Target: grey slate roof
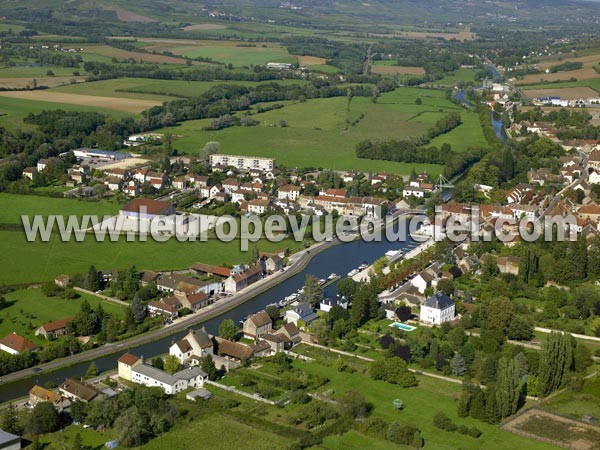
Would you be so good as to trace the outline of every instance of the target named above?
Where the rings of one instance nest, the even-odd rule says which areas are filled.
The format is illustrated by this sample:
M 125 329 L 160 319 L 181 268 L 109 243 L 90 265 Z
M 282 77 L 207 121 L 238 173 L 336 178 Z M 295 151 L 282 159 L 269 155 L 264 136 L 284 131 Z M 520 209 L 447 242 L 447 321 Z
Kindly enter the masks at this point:
M 442 292 L 440 291 L 430 297 L 426 300 L 425 305 L 429 307 L 442 310 L 452 306 L 454 303 L 452 299 Z

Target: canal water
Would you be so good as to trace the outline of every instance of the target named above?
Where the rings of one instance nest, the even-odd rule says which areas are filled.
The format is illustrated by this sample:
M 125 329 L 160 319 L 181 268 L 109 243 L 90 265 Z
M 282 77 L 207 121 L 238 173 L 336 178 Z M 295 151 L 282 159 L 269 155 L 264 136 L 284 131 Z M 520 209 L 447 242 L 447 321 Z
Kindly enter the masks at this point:
M 359 239 L 349 243 L 334 246 L 313 257 L 305 269 L 278 285 L 246 302 L 234 309 L 194 327 L 205 326 L 209 333 L 215 334 L 222 320 L 228 318 L 237 323 L 252 313 L 259 311 L 269 304 L 277 302 L 301 288 L 309 274 L 324 278 L 333 273 L 346 277 L 348 272 L 364 262 L 371 263 L 381 257 L 389 250 L 401 250 L 405 253 L 419 245 L 408 236 L 405 242 L 391 242 L 384 239 L 380 242 L 365 242 Z M 0 385 L 0 402 L 4 402 L 27 395 L 29 390 L 35 383 L 43 385 L 49 382 L 57 384 L 70 377 L 80 377 L 84 375 L 91 362 L 89 361 L 47 373 L 41 373 L 35 378 L 24 379 Z M 149 343 L 129 348 L 129 352 L 149 358 L 161 354 L 167 353 L 172 342 L 181 338 L 186 332 L 180 332 L 168 337 Z M 100 372 L 116 368 L 118 359 L 123 352 L 100 358 L 94 361 Z M 326 287 L 326 294 L 333 296 L 336 292 L 336 283 Z

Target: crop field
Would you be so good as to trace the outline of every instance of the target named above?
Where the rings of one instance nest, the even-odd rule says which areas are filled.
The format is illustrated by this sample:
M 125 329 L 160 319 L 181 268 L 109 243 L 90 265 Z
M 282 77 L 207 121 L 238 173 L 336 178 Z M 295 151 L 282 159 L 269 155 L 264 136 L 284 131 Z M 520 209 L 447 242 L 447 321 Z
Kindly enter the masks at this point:
M 523 91 L 526 96 L 530 98 L 553 96 L 557 96 L 563 99 L 578 99 L 598 96 L 598 92 L 590 87 L 549 87 L 548 88 L 528 89 Z
M 197 96 L 216 86 L 223 84 L 249 86 L 256 86 L 260 82 L 238 81 L 194 81 L 172 80 L 158 80 L 142 78 L 121 78 L 89 82 L 79 85 L 70 85 L 51 90 L 54 92 L 61 92 L 74 94 L 93 95 L 108 97 L 119 97 L 139 99 L 167 101 L 173 96 Z M 297 84 L 306 84 L 305 80 L 277 80 L 278 84 L 288 85 Z
M 186 26 L 181 29 L 184 31 L 197 31 L 218 30 L 222 30 L 228 28 L 224 25 L 211 23 L 204 23 L 202 24 L 195 24 Z
M 464 30 L 456 33 L 429 31 L 403 31 L 391 34 L 371 33 L 371 36 L 374 36 L 378 38 L 392 39 L 401 37 L 413 39 L 434 39 L 436 40 L 441 39 L 450 40 L 455 39 L 460 41 L 476 39 L 477 35 L 468 30 Z
M 448 139 L 456 150 L 463 150 L 470 146 L 486 145 L 477 117 L 474 113 L 465 110 L 446 100 L 442 91 L 413 88 L 402 88 L 392 92 L 382 94 L 377 103 L 372 103 L 369 98 L 356 97 L 352 100 L 349 113 L 346 112 L 347 98 L 314 99 L 301 103 L 290 104 L 282 109 L 254 115 L 260 124 L 254 127 L 233 127 L 218 131 L 202 131 L 203 127 L 209 124 L 209 120 L 190 121 L 161 131 L 183 136 L 175 142 L 175 147 L 190 153 L 198 152 L 207 141 L 219 141 L 223 153 L 245 154 L 276 158 L 278 163 L 291 167 L 317 166 L 340 170 L 388 171 L 398 173 L 410 173 L 412 168 L 439 173 L 439 166 L 366 160 L 355 158 L 355 144 L 366 139 L 399 139 L 415 136 L 425 131 L 448 112 L 460 110 L 464 123 L 450 133 L 435 140 L 435 145 L 440 145 Z M 357 121 L 356 125 L 345 126 L 346 116 L 350 122 Z M 287 128 L 279 127 L 279 120 L 286 120 Z M 420 96 L 423 105 L 416 105 L 415 101 Z
M 475 77 L 476 69 L 459 69 L 453 72 L 445 74 L 444 78 L 428 83 L 434 85 L 439 85 L 444 86 L 453 85 L 459 82 L 463 82 L 466 83 L 471 82 L 475 82 Z
M 13 67 L 0 67 L 0 82 L 5 78 L 28 78 L 30 82 L 34 78 L 38 79 L 45 78 L 54 78 L 46 76 L 49 69 L 55 74 L 55 77 L 65 77 L 74 78 L 73 72 L 79 69 L 58 67 L 52 66 L 15 66 Z M 83 73 L 85 71 L 81 70 L 79 71 Z
M 57 297 L 47 297 L 40 288 L 16 290 L 3 295 L 8 305 L 0 311 L 0 337 L 2 338 L 13 331 L 39 345 L 43 345 L 47 341 L 42 337 L 38 337 L 34 335 L 36 329 L 45 323 L 74 316 L 80 308 L 81 303 L 86 299 L 94 309 L 100 302 L 105 311 L 118 314 L 122 316 L 125 308 L 117 304 L 101 300 L 95 296 L 81 293 L 79 299 L 67 300 Z
M 125 98 L 121 97 L 105 97 L 90 95 L 83 95 L 58 92 L 54 92 L 47 90 L 40 90 L 36 91 L 8 91 L 0 92 L 0 97 L 7 97 L 22 100 L 31 100 L 41 103 L 58 104 L 66 104 L 107 109 L 131 113 L 138 113 L 162 103 L 161 101 L 157 101 Z M 52 109 L 53 107 L 49 105 L 42 108 L 45 109 Z
M 561 71 L 553 73 L 532 74 L 524 76 L 523 79 L 517 81 L 517 85 L 523 85 L 537 83 L 560 81 L 564 80 L 568 81 L 572 78 L 576 78 L 578 80 L 584 80 L 596 78 L 600 78 L 600 74 L 594 69 L 589 67 L 571 71 Z
M 85 58 L 85 54 L 94 54 L 103 56 L 109 58 L 115 58 L 119 60 L 133 60 L 153 63 L 185 65 L 186 61 L 182 58 L 158 54 L 147 53 L 130 51 L 117 48 L 106 45 L 99 45 L 86 47 L 85 46 L 83 55 L 86 60 L 91 58 Z M 193 62 L 193 64 L 202 64 L 198 62 Z
M 600 441 L 600 428 L 585 423 L 549 413 L 549 412 L 534 408 L 523 413 L 502 426 L 503 429 L 518 433 L 522 433 L 535 439 L 540 439 L 549 440 L 557 445 L 561 447 L 579 450 L 590 450 L 595 449 Z
M 177 55 L 194 58 L 199 57 L 207 57 L 217 61 L 233 65 L 237 67 L 264 64 L 268 62 L 285 62 L 292 63 L 296 62 L 297 58 L 288 54 L 287 49 L 278 44 L 266 43 L 258 43 L 251 47 L 241 46 L 240 42 L 230 41 L 209 41 L 180 39 L 138 38 L 138 41 L 149 43 L 145 48 L 150 51 L 169 51 Z
M 298 56 L 299 61 L 300 65 L 309 67 L 313 66 L 324 65 L 326 64 L 326 59 L 324 58 L 312 56 Z
M 586 67 L 590 67 L 599 63 L 600 63 L 600 54 L 596 53 L 597 54 L 592 54 L 578 57 L 569 55 L 553 55 L 553 57 L 545 59 L 538 64 L 539 68 L 542 70 L 567 62 L 580 62 Z
M 32 88 L 34 85 L 40 87 L 42 86 L 51 87 L 49 88 L 70 84 L 74 82 L 80 83 L 85 81 L 85 77 L 69 76 L 71 77 L 42 77 L 36 78 L 34 83 L 34 78 L 0 78 L 0 89 L 15 89 Z
M 372 67 L 372 72 L 376 74 L 385 74 L 414 75 L 421 75 L 425 74 L 425 69 L 422 67 L 413 67 L 399 66 L 395 65 L 395 61 L 376 61 Z
M 36 114 L 44 110 L 57 109 L 61 109 L 69 111 L 96 111 L 110 116 L 121 117 L 127 115 L 125 112 L 112 109 L 100 108 L 91 105 L 62 103 L 56 102 L 32 100 L 21 98 L 17 98 L 0 95 L 0 125 L 12 130 L 26 127 L 28 126 L 23 124 L 23 120 L 29 113 Z M 33 93 L 37 93 L 42 91 L 29 91 Z
M 537 89 L 541 90 L 554 89 L 573 88 L 588 87 L 592 89 L 598 93 L 600 93 L 600 78 L 591 78 L 593 79 L 588 79 L 573 81 L 566 81 L 549 84 L 540 84 L 530 85 L 526 87 L 522 89 L 531 90 Z

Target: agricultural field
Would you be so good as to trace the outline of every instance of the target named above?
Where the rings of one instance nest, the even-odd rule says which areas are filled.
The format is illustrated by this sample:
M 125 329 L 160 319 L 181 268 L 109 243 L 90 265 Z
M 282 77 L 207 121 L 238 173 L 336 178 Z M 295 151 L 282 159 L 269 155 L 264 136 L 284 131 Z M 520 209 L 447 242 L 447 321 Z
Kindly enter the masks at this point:
M 82 55 L 85 60 L 93 60 L 88 55 L 99 55 L 106 58 L 107 62 L 115 58 L 119 60 L 130 60 L 141 61 L 151 63 L 165 64 L 185 66 L 186 61 L 182 58 L 158 54 L 130 51 L 117 48 L 106 45 L 99 45 L 95 46 L 85 46 Z M 198 62 L 193 62 L 193 64 L 203 64 Z
M 535 408 L 524 412 L 502 426 L 503 429 L 510 430 L 517 433 L 524 433 L 529 436 L 550 441 L 561 447 L 582 450 L 592 450 L 597 448 L 597 443 L 600 442 L 600 428 L 560 416 L 549 413 L 539 409 Z
M 598 92 L 592 88 L 587 86 L 575 87 L 557 87 L 554 85 L 549 85 L 545 88 L 541 87 L 533 89 L 527 89 L 523 91 L 524 95 L 530 98 L 557 96 L 563 99 L 579 99 L 583 98 L 596 97 L 598 96 Z
M 107 97 L 118 97 L 148 100 L 157 100 L 164 101 L 182 96 L 190 97 L 197 96 L 216 86 L 223 84 L 249 86 L 256 86 L 260 82 L 240 81 L 194 81 L 172 80 L 159 80 L 140 78 L 121 78 L 89 82 L 79 85 L 71 85 L 53 89 L 52 92 L 60 92 L 84 95 L 91 95 Z M 304 80 L 287 80 L 277 80 L 277 83 L 282 85 L 305 84 Z
M 80 83 L 85 81 L 85 77 L 81 76 L 59 77 L 45 77 L 33 78 L 27 78 L 23 77 L 13 78 L 0 78 L 0 89 L 28 89 L 37 86 L 39 87 L 44 86 L 49 88 L 76 83 Z
M 30 113 L 37 114 L 45 110 L 60 109 L 67 111 L 79 111 L 86 112 L 93 111 L 116 117 L 122 117 L 130 115 L 123 111 L 112 109 L 96 107 L 88 104 L 79 104 L 45 101 L 0 95 L 0 125 L 11 130 L 23 129 L 28 127 L 22 120 Z M 17 93 L 22 92 L 36 94 L 42 91 L 18 91 Z
M 475 75 L 478 69 L 459 69 L 453 72 L 445 74 L 444 78 L 435 81 L 430 83 L 430 84 L 438 86 L 451 86 L 461 82 L 466 83 L 475 82 Z
M 593 68 L 584 68 L 571 71 L 561 71 L 553 73 L 547 73 L 526 75 L 515 83 L 518 85 L 527 85 L 537 83 L 563 81 L 567 81 L 573 78 L 584 81 L 589 79 L 600 78 L 600 74 Z
M 554 55 L 548 58 L 544 58 L 538 65 L 541 70 L 544 70 L 557 65 L 567 62 L 581 62 L 584 67 L 591 67 L 599 63 L 600 63 L 600 54 L 596 53 L 583 56 L 563 55 Z
M 91 95 L 73 94 L 59 92 L 55 92 L 48 90 L 39 90 L 37 91 L 8 91 L 0 92 L 0 97 L 11 98 L 16 99 L 20 102 L 24 100 L 29 100 L 38 103 L 48 103 L 41 109 L 58 109 L 51 104 L 64 104 L 77 105 L 79 110 L 78 106 L 106 109 L 128 113 L 136 114 L 157 105 L 161 105 L 162 101 L 117 97 L 104 97 Z M 2 101 L 0 101 L 0 106 L 2 105 Z
M 48 297 L 44 295 L 41 288 L 31 288 L 12 291 L 3 295 L 8 306 L 0 310 L 0 337 L 2 338 L 13 331 L 39 345 L 43 345 L 47 341 L 42 337 L 35 336 L 35 330 L 45 323 L 74 316 L 79 310 L 82 302 L 86 299 L 94 309 L 101 302 L 104 310 L 122 316 L 126 307 L 110 302 L 101 300 L 95 296 L 81 293 L 78 299 L 65 300 L 59 297 Z
M 401 88 L 391 92 L 382 94 L 377 103 L 363 97 L 352 98 L 349 112 L 346 112 L 347 98 L 314 99 L 301 103 L 289 104 L 281 109 L 254 115 L 260 124 L 254 127 L 233 127 L 217 131 L 204 131 L 203 127 L 209 124 L 209 120 L 188 121 L 178 126 L 159 130 L 183 136 L 174 143 L 177 149 L 190 153 L 198 152 L 207 141 L 219 141 L 223 153 L 246 154 L 276 158 L 279 163 L 289 167 L 300 167 L 313 166 L 344 170 L 387 171 L 397 173 L 409 173 L 414 166 L 417 171 L 426 170 L 434 174 L 439 173 L 439 166 L 364 160 L 355 157 L 355 144 L 366 139 L 400 139 L 418 135 L 428 129 L 438 120 L 450 111 L 460 111 L 464 123 L 446 135 L 436 138 L 435 144 L 440 145 L 447 141 L 457 150 L 464 150 L 470 146 L 486 145 L 477 116 L 448 101 L 443 91 L 414 88 Z M 287 127 L 278 126 L 281 120 L 286 121 Z M 421 106 L 415 103 L 419 97 L 423 100 Z M 353 125 L 345 126 L 346 117 Z
M 564 81 L 550 84 L 546 83 L 542 83 L 538 84 L 530 85 L 522 88 L 528 90 L 543 90 L 554 89 L 577 88 L 590 88 L 597 92 L 596 94 L 600 93 L 600 78 L 594 78 L 590 79 L 586 79 L 574 81 Z
M 138 41 L 149 44 L 144 47 L 148 51 L 164 52 L 168 51 L 174 54 L 192 58 L 201 57 L 206 57 L 222 63 L 231 64 L 236 67 L 241 67 L 264 64 L 268 62 L 276 62 L 297 63 L 297 57 L 289 55 L 287 49 L 280 45 L 271 43 L 241 44 L 235 41 L 212 41 L 177 39 L 145 38 L 138 38 Z
M 372 73 L 379 74 L 388 75 L 392 75 L 396 74 L 401 75 L 424 75 L 426 70 L 422 67 L 413 67 L 399 66 L 395 65 L 395 61 L 388 60 L 375 61 L 372 67 Z

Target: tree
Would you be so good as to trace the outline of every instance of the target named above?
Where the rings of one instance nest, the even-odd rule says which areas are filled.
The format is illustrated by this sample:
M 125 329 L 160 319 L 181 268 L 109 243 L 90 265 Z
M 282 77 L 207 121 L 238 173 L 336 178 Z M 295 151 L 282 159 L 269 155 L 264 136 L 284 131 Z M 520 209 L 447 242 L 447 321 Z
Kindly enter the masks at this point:
M 115 420 L 114 426 L 118 433 L 119 437 L 119 444 L 128 447 L 140 446 L 143 443 L 148 432 L 147 430 L 149 425 L 135 405 L 129 408 Z
M 504 333 L 512 318 L 514 313 L 514 304 L 506 297 L 500 297 L 490 300 L 485 306 L 483 316 L 489 330 L 495 330 Z
M 162 370 L 164 370 L 164 362 L 162 358 L 157 356 L 158 357 L 153 358 L 152 361 L 152 365 L 156 368 Z
M 217 370 L 213 359 L 211 355 L 207 354 L 202 360 L 201 365 L 201 369 L 208 375 L 208 379 L 212 381 L 214 381 L 217 377 Z
M 1 429 L 9 433 L 19 435 L 22 433 L 23 429 L 16 407 L 11 403 L 3 412 L 0 424 Z
M 164 364 L 164 370 L 169 373 L 172 374 L 178 371 L 180 366 L 180 363 L 178 358 L 174 355 L 169 355 L 165 357 Z
M 444 278 L 438 282 L 436 288 L 439 292 L 440 291 L 449 296 L 454 294 L 455 289 L 453 280 L 448 278 Z
M 147 315 L 147 307 L 142 301 L 140 296 L 137 292 L 134 296 L 130 307 L 133 319 L 137 325 L 143 322 Z
M 92 362 L 88 368 L 85 375 L 85 378 L 92 378 L 98 375 L 99 371 L 94 362 Z
M 81 423 L 85 423 L 87 418 L 88 412 L 88 404 L 84 402 L 80 401 L 76 401 L 71 404 L 70 411 L 71 418 L 76 422 Z
M 456 353 L 452 359 L 450 363 L 453 375 L 462 376 L 466 371 L 466 364 L 464 358 L 460 353 Z
M 569 372 L 573 363 L 572 347 L 569 336 L 563 333 L 557 332 L 551 332 L 542 345 L 540 353 L 540 360 L 538 373 L 540 378 L 540 395 L 546 396 L 555 391 L 566 384 Z
M 346 391 L 342 397 L 341 402 L 344 408 L 345 412 L 353 418 L 364 418 L 366 415 L 368 410 L 368 406 L 364 395 L 354 391 Z
M 222 339 L 230 340 L 234 339 L 238 332 L 238 330 L 233 320 L 229 319 L 224 319 L 219 326 L 218 330 L 218 334 Z
M 81 435 L 79 432 L 74 436 L 73 441 L 73 442 L 71 445 L 71 450 L 82 450 L 83 448 L 83 444 Z
M 306 302 L 310 303 L 314 305 L 320 303 L 323 299 L 323 288 L 319 285 L 319 280 L 313 275 L 308 274 L 306 278 L 302 293 L 302 300 Z
M 98 272 L 94 266 L 95 265 L 91 265 L 84 281 L 84 288 L 89 290 L 95 292 L 101 288 L 100 281 L 98 274 Z
M 498 372 L 495 392 L 496 396 L 496 405 L 500 418 L 504 418 L 513 415 L 517 410 L 519 405 L 521 388 L 519 369 L 516 359 L 504 357 L 499 360 L 498 367 Z
M 338 293 L 342 296 L 350 300 L 353 298 L 355 293 L 359 286 L 359 284 L 351 278 L 344 278 L 338 282 L 337 287 Z
M 92 309 L 90 305 L 87 300 L 84 300 L 79 309 L 79 311 L 75 316 L 75 318 L 72 323 L 75 328 L 75 331 L 81 336 L 88 336 L 95 333 L 98 329 L 98 318 Z
M 533 322 L 529 317 L 520 315 L 515 315 L 512 319 L 509 326 L 507 330 L 507 337 L 512 340 L 517 340 L 528 341 L 532 339 L 534 335 L 534 326 Z
M 220 149 L 220 145 L 219 142 L 209 141 L 204 145 L 202 153 L 205 159 L 209 159 L 210 155 L 218 153 Z
M 57 430 L 58 424 L 58 414 L 51 402 L 39 402 L 33 409 L 28 421 L 27 428 L 27 432 L 35 436 L 40 434 L 49 433 Z

